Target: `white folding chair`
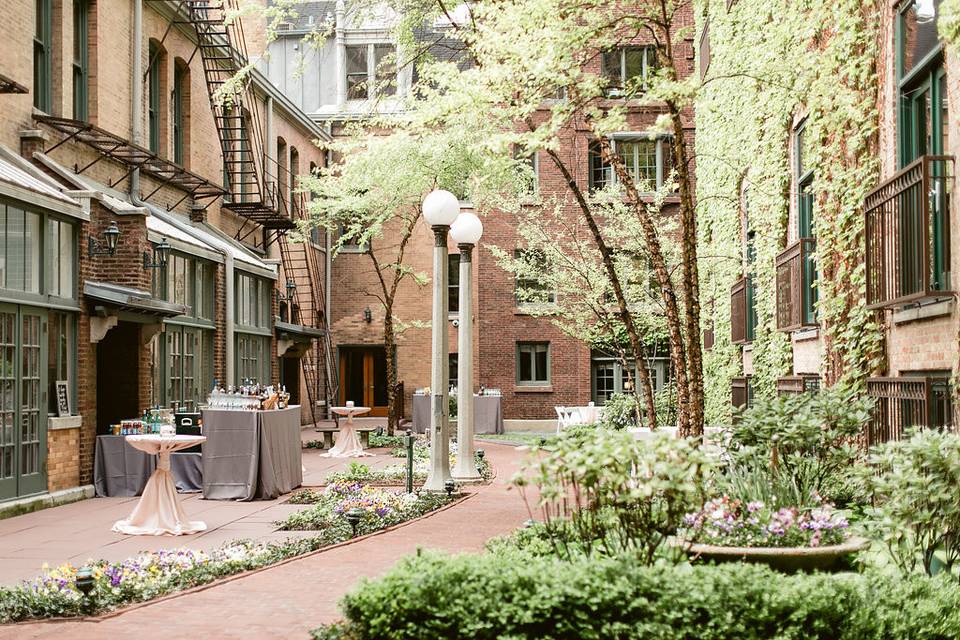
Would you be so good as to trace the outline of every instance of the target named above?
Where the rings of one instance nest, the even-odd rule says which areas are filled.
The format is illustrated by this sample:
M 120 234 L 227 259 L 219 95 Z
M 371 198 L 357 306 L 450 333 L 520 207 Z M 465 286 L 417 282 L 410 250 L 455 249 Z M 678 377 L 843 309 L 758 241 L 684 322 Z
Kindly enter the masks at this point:
M 573 420 L 573 416 L 575 409 L 566 407 L 556 406 L 555 408 L 558 417 L 557 424 L 557 434 L 559 435 L 563 429 L 574 424 Z

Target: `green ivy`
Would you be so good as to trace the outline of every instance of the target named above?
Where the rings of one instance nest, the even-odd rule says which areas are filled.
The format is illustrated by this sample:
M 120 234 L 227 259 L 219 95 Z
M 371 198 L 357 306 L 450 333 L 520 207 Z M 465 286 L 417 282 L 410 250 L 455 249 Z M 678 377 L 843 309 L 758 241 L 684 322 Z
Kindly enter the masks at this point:
M 881 365 L 882 330 L 871 312 L 866 311 L 862 207 L 863 196 L 878 182 L 877 125 L 877 50 L 880 8 L 874 0 L 745 0 L 735 3 L 700 1 L 697 7 L 700 29 L 709 21 L 710 64 L 696 100 L 698 229 L 701 246 L 701 296 L 705 317 L 712 317 L 716 342 L 705 358 L 707 423 L 725 423 L 731 418 L 730 379 L 742 372 L 740 348 L 730 342 L 730 288 L 742 273 L 743 243 L 740 211 L 745 195 L 756 252 L 751 271 L 758 322 L 752 347 L 754 393 L 761 398 L 774 395 L 777 378 L 791 373 L 791 349 L 789 335 L 775 330 L 776 295 L 775 258 L 785 247 L 793 168 L 789 143 L 795 125 L 806 116 L 806 135 L 813 139 L 811 164 L 815 169 L 815 232 L 818 240 L 819 300 L 817 308 L 824 350 L 822 374 L 829 384 L 844 382 L 856 387 Z

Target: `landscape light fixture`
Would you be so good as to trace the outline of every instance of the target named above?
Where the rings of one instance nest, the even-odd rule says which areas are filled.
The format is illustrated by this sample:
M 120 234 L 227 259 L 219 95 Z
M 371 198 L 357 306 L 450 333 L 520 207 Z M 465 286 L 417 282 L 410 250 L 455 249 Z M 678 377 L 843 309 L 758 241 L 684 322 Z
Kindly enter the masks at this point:
M 149 269 L 154 268 L 158 269 L 166 267 L 168 256 L 172 249 L 171 245 L 167 242 L 166 238 L 162 238 L 161 242 L 153 248 L 153 261 L 147 252 L 143 252 L 143 265 L 144 269 Z
M 451 479 L 447 479 L 444 484 L 444 488 L 447 494 L 448 499 L 452 497 L 453 492 L 455 489 L 455 482 Z
M 356 507 L 350 509 L 346 512 L 345 517 L 352 530 L 352 536 L 356 537 L 357 533 L 357 529 L 363 515 L 362 510 Z
M 115 221 L 112 221 L 108 227 L 102 233 L 105 242 L 102 244 L 93 236 L 88 236 L 88 257 L 92 257 L 100 255 L 107 255 L 114 256 L 121 232 Z
M 89 599 L 89 595 L 95 586 L 95 581 L 91 567 L 84 566 L 78 570 L 75 579 L 75 587 L 82 593 L 84 600 L 84 606 L 88 611 L 91 607 L 91 603 Z
M 364 321 L 368 324 L 372 322 L 372 312 L 370 308 L 366 307 L 363 312 L 363 317 Z

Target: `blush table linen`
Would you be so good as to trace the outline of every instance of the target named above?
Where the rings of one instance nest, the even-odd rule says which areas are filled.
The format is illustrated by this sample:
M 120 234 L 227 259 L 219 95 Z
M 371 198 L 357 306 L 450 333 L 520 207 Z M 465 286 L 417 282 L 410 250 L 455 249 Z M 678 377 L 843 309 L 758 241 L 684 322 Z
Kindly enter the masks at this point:
M 335 446 L 320 456 L 335 458 L 348 458 L 370 456 L 374 454 L 365 453 L 353 422 L 353 417 L 370 411 L 370 407 L 348 407 L 331 407 L 331 411 L 339 415 L 347 416 L 346 422 L 339 425 L 339 431 L 336 436 Z
M 170 453 L 205 442 L 206 437 L 185 435 L 170 436 L 150 435 L 133 435 L 126 437 L 126 442 L 134 448 L 147 453 L 157 455 L 157 467 L 145 486 L 141 497 L 129 518 L 116 522 L 113 527 L 114 532 L 130 535 L 188 535 L 206 530 L 206 523 L 199 521 L 189 521 L 178 500 L 173 477 L 170 471 Z

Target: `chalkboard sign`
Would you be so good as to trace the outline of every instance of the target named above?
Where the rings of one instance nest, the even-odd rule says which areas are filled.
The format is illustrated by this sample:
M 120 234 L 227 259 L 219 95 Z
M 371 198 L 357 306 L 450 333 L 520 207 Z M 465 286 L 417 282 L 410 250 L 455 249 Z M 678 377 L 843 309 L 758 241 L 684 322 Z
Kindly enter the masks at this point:
M 56 391 L 58 416 L 62 417 L 71 415 L 70 397 L 68 381 L 56 381 L 55 384 Z

